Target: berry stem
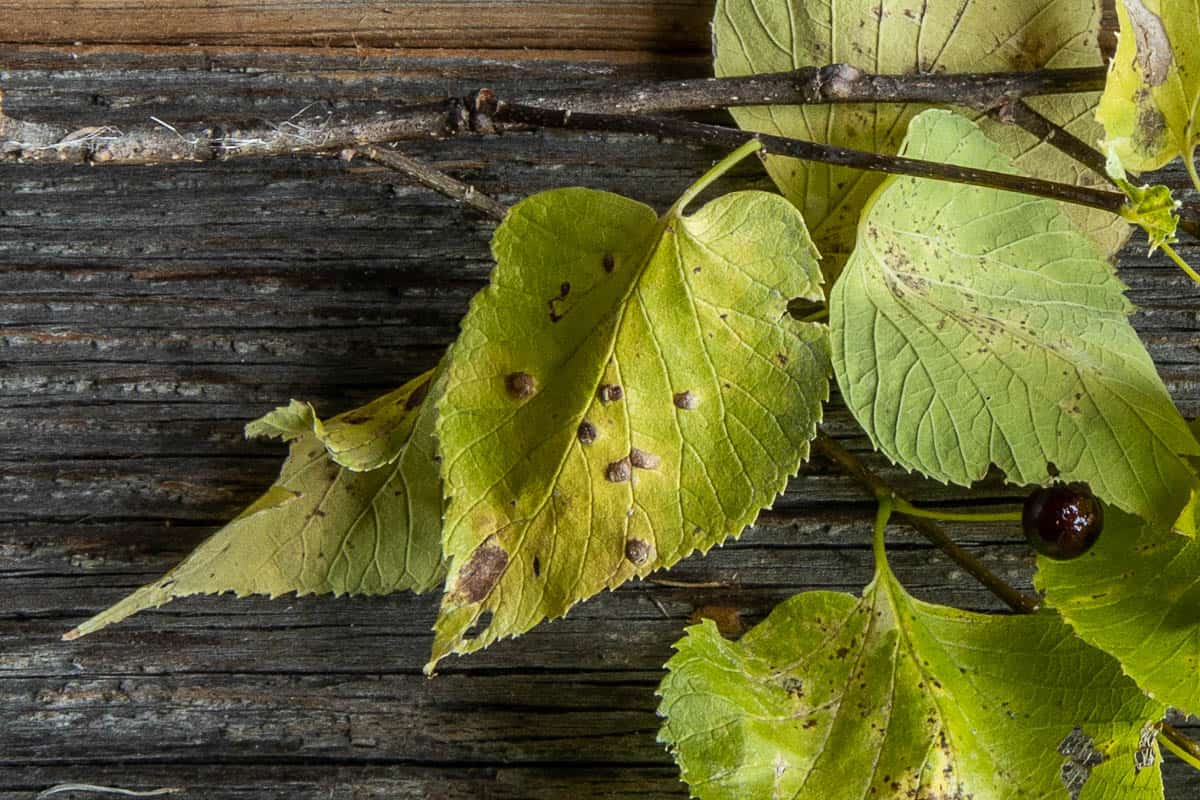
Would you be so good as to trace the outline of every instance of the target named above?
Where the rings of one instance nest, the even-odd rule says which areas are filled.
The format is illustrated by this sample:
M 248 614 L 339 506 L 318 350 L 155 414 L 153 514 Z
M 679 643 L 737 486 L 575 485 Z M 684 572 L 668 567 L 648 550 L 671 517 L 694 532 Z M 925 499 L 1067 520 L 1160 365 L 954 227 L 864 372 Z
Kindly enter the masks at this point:
M 1013 610 L 1020 613 L 1034 613 L 1038 607 L 1037 601 L 1027 596 L 1012 586 L 959 545 L 934 521 L 921 517 L 905 516 L 907 523 L 939 548 L 965 571 L 972 576 Z M 859 459 L 822 431 L 813 442 L 814 447 L 855 479 L 878 500 L 886 498 L 893 504 L 904 499 L 886 482 L 871 470 Z
M 1195 769 L 1200 770 L 1200 744 L 1186 736 L 1174 726 L 1164 722 L 1158 734 L 1158 740 L 1172 753 Z
M 1022 511 L 984 512 L 958 512 L 944 511 L 940 509 L 920 508 L 899 497 L 892 497 L 896 512 L 909 516 L 951 522 L 1021 522 Z

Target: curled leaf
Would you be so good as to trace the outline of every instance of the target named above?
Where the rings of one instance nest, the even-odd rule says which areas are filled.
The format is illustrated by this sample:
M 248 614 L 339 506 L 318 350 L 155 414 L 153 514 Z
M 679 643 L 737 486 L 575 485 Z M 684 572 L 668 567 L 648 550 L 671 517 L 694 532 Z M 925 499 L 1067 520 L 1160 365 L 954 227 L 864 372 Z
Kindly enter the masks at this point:
M 397 390 L 375 399 L 366 405 L 339 415 L 323 422 L 310 404 L 292 399 L 288 406 L 280 407 L 246 426 L 246 436 L 251 437 L 274 437 L 291 440 L 310 432 L 318 438 L 336 463 L 353 471 L 368 471 L 391 463 L 403 453 L 412 432 L 413 411 L 423 403 L 430 389 L 436 370 L 430 370 Z

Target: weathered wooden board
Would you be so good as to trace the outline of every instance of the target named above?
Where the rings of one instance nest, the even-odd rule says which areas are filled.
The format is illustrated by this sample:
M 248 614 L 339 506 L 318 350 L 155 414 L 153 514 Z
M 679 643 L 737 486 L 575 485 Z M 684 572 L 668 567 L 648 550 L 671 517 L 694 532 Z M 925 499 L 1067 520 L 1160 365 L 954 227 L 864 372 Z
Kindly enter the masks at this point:
M 670 579 L 716 584 L 685 588 L 646 581 L 594 599 L 558 621 L 471 658 L 451 661 L 433 682 L 421 676 L 437 599 L 401 595 L 375 600 L 189 600 L 69 645 L 58 640 L 64 630 L 161 572 L 271 481 L 283 448 L 241 440 L 242 424 L 290 396 L 314 400 L 325 414 L 359 403 L 432 365 L 488 271 L 490 223 L 377 167 L 328 159 L 292 159 L 123 169 L 0 166 L 0 797 L 28 798 L 59 782 L 185 788 L 188 798 L 667 798 L 687 795 L 656 739 L 654 687 L 686 620 L 706 605 L 733 606 L 751 623 L 785 597 L 810 587 L 857 590 L 870 578 L 869 508 L 854 485 L 822 462 L 812 463 L 744 539 L 677 567 Z M 234 115 L 284 119 L 309 104 L 417 100 L 492 85 L 509 91 L 575 87 L 627 77 L 703 75 L 703 10 L 694 2 L 629 3 L 392 3 L 391 23 L 359 21 L 369 3 L 225 4 L 226 21 L 209 4 L 0 3 L 0 43 L 0 72 L 8 113 L 80 126 Z M 621 191 L 663 208 L 718 154 L 627 137 L 528 134 L 415 144 L 408 149 L 507 201 L 553 186 L 580 184 Z M 1200 296 L 1183 276 L 1133 244 L 1122 259 L 1142 331 L 1186 414 L 1200 415 Z M 972 608 L 997 609 L 999 603 L 916 537 L 897 527 L 893 558 L 898 575 L 920 595 Z M 955 534 L 992 567 L 1028 587 L 1029 554 L 1010 528 L 958 526 Z M 250 44 L 338 43 L 367 30 L 368 43 L 457 47 L 593 47 L 608 52 L 392 52 L 380 49 L 240 48 Z M 952 499 L 961 492 L 908 478 L 874 459 L 872 463 L 925 499 Z M 826 428 L 859 452 L 868 448 L 834 403 Z M 1200 781 L 1172 761 L 1170 798 L 1195 797 Z M 77 39 L 151 46 L 43 46 Z M 650 47 L 692 47 L 684 54 L 648 53 Z M 161 47 L 189 40 L 223 46 Z M 991 480 L 983 497 L 1006 494 Z
M 475 52 L 502 48 L 647 50 L 692 49 L 705 46 L 711 14 L 709 0 L 518 0 L 389 0 L 243 0 L 234 2 L 210 0 L 11 0 L 0 4 L 0 43 L 89 43 L 234 45 L 367 46 L 470 49 Z

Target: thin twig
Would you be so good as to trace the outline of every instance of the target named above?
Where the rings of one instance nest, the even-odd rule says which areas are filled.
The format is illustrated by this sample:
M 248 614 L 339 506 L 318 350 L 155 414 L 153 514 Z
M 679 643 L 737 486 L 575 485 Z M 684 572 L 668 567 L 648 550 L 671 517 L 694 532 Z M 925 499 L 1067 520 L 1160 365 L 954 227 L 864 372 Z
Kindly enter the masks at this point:
M 773 75 L 636 85 L 621 89 L 545 96 L 526 102 L 499 99 L 486 88 L 469 97 L 383 110 L 370 114 L 336 115 L 307 108 L 281 123 L 257 122 L 232 126 L 188 126 L 155 120 L 153 124 L 118 130 L 110 126 L 95 126 L 71 131 L 59 126 L 27 122 L 0 115 L 0 158 L 25 162 L 61 161 L 100 164 L 147 164 L 180 161 L 203 161 L 302 153 L 318 153 L 405 140 L 537 126 L 657 135 L 687 142 L 733 148 L 757 135 L 768 152 L 848 167 L 967 183 L 1046 197 L 1118 213 L 1126 199 L 1121 193 L 839 147 L 677 119 L 576 110 L 578 106 L 664 111 L 774 102 L 895 102 L 907 99 L 963 105 L 984 110 L 1012 107 L 1023 94 L 1094 89 L 1099 70 L 1050 70 L 1037 72 L 929 76 L 871 75 L 844 64 Z M 1183 229 L 1200 236 L 1200 208 L 1188 207 L 1181 212 Z M 1052 142 L 1070 148 L 1071 140 L 1057 133 Z
M 447 136 L 480 127 L 459 98 L 446 98 L 436 102 L 340 115 L 307 108 L 282 123 L 262 120 L 215 124 L 172 124 L 161 121 L 120 130 L 104 124 L 76 130 L 61 126 L 13 119 L 0 112 L 0 157 L 27 162 L 60 161 L 106 164 L 140 164 L 207 160 L 326 151 L 355 145 L 387 143 L 407 139 Z M 871 102 L 916 102 L 960 105 L 986 111 L 1025 96 L 1097 90 L 1103 86 L 1105 73 L 1102 67 L 1007 73 L 872 75 L 844 63 L 755 76 L 630 83 L 582 91 L 575 90 L 508 99 L 514 102 L 573 111 L 603 109 L 612 113 L 658 113 L 715 109 L 748 105 Z M 80 131 L 112 131 L 100 139 L 79 135 Z
M 842 103 L 911 103 L 948 104 L 988 111 L 1027 96 L 1100 91 L 1105 85 L 1106 69 L 1102 67 L 1042 70 L 1007 73 L 928 73 L 885 75 L 868 73 L 847 64 L 833 64 L 820 67 L 804 67 L 793 71 L 759 74 L 750 76 L 628 83 L 597 89 L 546 93 L 526 98 L 515 98 L 515 102 L 536 106 L 576 111 L 603 110 L 608 113 L 652 114 L 763 105 L 796 105 Z
M 63 162 L 102 165 L 140 165 L 176 162 L 192 162 L 337 151 L 355 145 L 452 136 L 471 125 L 460 100 L 405 106 L 371 112 L 361 111 L 337 115 L 309 107 L 280 122 L 257 120 L 212 124 L 179 122 L 168 124 L 152 117 L 152 123 L 122 128 L 104 125 L 72 130 L 63 126 L 19 120 L 0 114 L 0 159 L 25 163 Z
M 758 139 L 767 153 L 842 166 L 981 186 L 1043 197 L 1118 213 L 1127 200 L 1122 193 L 1043 180 L 1012 174 L 853 149 L 668 117 L 654 117 L 572 112 L 521 105 L 500 104 L 495 116 L 498 121 L 565 129 L 647 134 L 672 140 L 732 149 L 751 139 Z
M 1038 603 L 1013 587 L 953 541 L 940 525 L 929 519 L 905 516 L 905 521 L 937 546 L 963 569 L 1016 612 L 1031 613 L 1037 611 Z M 820 432 L 814 442 L 815 448 L 853 477 L 874 496 L 893 496 L 907 500 L 855 456 L 826 434 Z
M 728 588 L 729 584 L 721 581 L 686 581 L 663 578 L 659 577 L 646 581 L 654 584 L 672 588 L 683 588 L 687 589 L 706 588 Z
M 663 139 L 733 149 L 752 139 L 759 139 L 765 153 L 866 170 L 966 184 L 1037 196 L 1119 214 L 1128 199 L 1121 192 L 1044 180 L 1020 175 L 860 150 L 668 117 L 583 113 L 512 104 L 499 103 L 494 116 L 498 123 L 513 122 L 541 127 L 654 135 Z M 1200 207 L 1185 205 L 1180 210 L 1180 228 L 1200 237 Z
M 472 186 L 462 182 L 443 172 L 429 165 L 398 152 L 373 145 L 367 145 L 358 149 L 366 158 L 403 174 L 425 186 L 475 209 L 486 215 L 495 219 L 502 219 L 507 211 L 507 207 L 485 194 L 479 192 Z
M 115 795 L 126 797 L 143 798 L 158 797 L 183 792 L 182 788 L 170 787 L 141 791 L 121 788 L 81 783 L 66 783 L 51 787 L 38 794 L 36 800 L 40 800 L 64 793 L 86 793 Z
M 1041 140 L 1053 146 L 1103 178 L 1108 179 L 1105 156 L 1093 147 L 1048 118 L 1038 112 L 1021 99 L 992 113 L 997 119 L 1017 125 Z

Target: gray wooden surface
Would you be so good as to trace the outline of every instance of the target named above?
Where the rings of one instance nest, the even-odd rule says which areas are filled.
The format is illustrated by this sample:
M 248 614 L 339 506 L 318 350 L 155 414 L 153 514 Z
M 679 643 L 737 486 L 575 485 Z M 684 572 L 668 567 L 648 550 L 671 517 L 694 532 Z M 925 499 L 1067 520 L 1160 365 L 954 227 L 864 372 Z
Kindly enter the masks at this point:
M 242 424 L 290 397 L 312 399 L 326 415 L 363 401 L 432 366 L 488 272 L 490 223 L 385 171 L 358 161 L 291 159 L 138 168 L 0 167 L 0 798 L 28 798 L 58 782 L 185 788 L 185 798 L 685 798 L 670 760 L 656 742 L 655 685 L 688 618 L 705 605 L 732 606 L 751 624 L 792 593 L 817 587 L 857 591 L 870 578 L 869 507 L 853 483 L 814 461 L 743 540 L 681 564 L 670 579 L 720 584 L 691 588 L 639 582 L 587 602 L 562 619 L 473 657 L 449 661 L 435 681 L 421 677 L 437 598 L 401 595 L 371 600 L 206 598 L 180 602 L 75 643 L 60 642 L 63 631 L 162 572 L 272 481 L 283 447 L 242 440 Z M 708 68 L 694 36 L 680 53 L 653 52 L 653 46 L 678 47 L 674 33 L 635 52 L 452 53 L 341 49 L 37 45 L 26 17 L 18 37 L 0 45 L 0 86 L 8 114 L 78 125 L 183 120 L 225 114 L 283 119 L 311 103 L 413 100 L 490 85 L 508 88 L 583 86 L 624 77 L 698 75 Z M 578 184 L 620 191 L 664 208 L 717 154 L 628 137 L 531 134 L 415 144 L 408 149 L 509 202 L 544 188 Z M 1123 256 L 1123 274 L 1141 311 L 1135 320 L 1186 415 L 1200 415 L 1200 293 L 1162 259 L 1149 263 L 1137 241 Z M 971 608 L 998 609 L 998 603 L 920 539 L 897 526 L 892 557 L 899 575 L 918 595 Z M 1028 587 L 1030 554 L 1011 528 L 956 526 L 955 534 L 997 571 Z M 1166 770 L 1172 800 L 1198 796 L 1200 779 L 1173 761 Z M 858 452 L 867 448 L 835 401 L 826 428 Z M 953 499 L 955 490 L 905 477 L 871 461 L 923 499 Z M 25 5 L 0 2 L 0 30 Z M 1002 497 L 1005 488 L 990 480 L 976 496 Z

